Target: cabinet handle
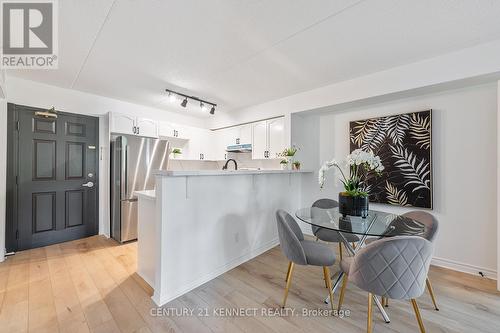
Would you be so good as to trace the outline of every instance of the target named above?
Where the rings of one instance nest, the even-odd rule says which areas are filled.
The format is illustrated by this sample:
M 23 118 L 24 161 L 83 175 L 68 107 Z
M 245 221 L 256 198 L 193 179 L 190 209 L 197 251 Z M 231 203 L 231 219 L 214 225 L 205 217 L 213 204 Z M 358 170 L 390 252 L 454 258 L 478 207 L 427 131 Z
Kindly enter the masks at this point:
M 136 134 L 137 134 L 136 126 L 133 126 L 133 133 Z
M 140 133 L 140 128 L 139 127 L 135 128 L 137 129 L 137 133 L 135 134 L 139 135 Z

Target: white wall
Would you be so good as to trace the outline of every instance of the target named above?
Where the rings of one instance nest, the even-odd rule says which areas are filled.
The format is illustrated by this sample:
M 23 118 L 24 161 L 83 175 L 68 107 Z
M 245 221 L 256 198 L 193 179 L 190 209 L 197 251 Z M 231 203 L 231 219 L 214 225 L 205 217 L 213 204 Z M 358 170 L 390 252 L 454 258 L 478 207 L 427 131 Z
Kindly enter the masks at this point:
M 161 120 L 198 127 L 206 128 L 206 123 L 205 119 L 181 114 L 176 112 L 163 110 L 119 100 L 73 90 L 56 87 L 32 81 L 24 80 L 13 77 L 7 77 L 6 82 L 6 93 L 8 102 L 11 103 L 43 108 L 48 108 L 55 106 L 56 110 L 67 112 L 97 116 L 103 115 L 109 112 L 126 113 L 131 115 Z
M 497 82 L 490 84 L 426 95 L 312 116 L 303 115 L 298 117 L 294 116 L 292 122 L 302 124 L 293 126 L 299 130 L 293 133 L 292 142 L 318 151 L 317 158 L 307 166 L 317 170 L 321 162 L 332 158 L 343 159 L 349 152 L 349 121 L 381 116 L 429 109 L 433 108 L 433 148 L 434 208 L 432 212 L 440 222 L 440 229 L 437 241 L 434 263 L 473 273 L 482 271 L 492 278 L 496 278 L 497 262 L 496 254 L 497 232 L 497 163 Z M 333 175 L 328 173 L 328 184 L 324 190 L 320 190 L 317 184 L 317 171 L 309 184 L 303 188 L 303 205 L 309 205 L 315 200 L 322 197 L 336 198 L 341 188 Z M 408 210 L 399 207 L 372 204 L 371 208 L 400 213 Z M 309 129 L 319 128 L 317 135 Z M 319 146 L 313 148 L 310 141 Z

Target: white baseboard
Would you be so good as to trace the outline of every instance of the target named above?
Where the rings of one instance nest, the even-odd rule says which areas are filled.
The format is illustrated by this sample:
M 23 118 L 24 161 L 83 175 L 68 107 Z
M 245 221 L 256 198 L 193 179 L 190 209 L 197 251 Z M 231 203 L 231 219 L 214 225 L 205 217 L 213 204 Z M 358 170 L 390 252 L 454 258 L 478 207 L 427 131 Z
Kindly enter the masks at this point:
M 444 258 L 434 257 L 431 262 L 431 266 L 432 265 L 445 268 L 452 270 L 470 274 L 477 276 L 480 276 L 479 272 L 483 272 L 484 276 L 490 279 L 497 280 L 497 272 L 495 270 L 468 264 Z M 312 231 L 309 225 L 301 224 L 301 229 L 304 234 L 312 236 Z
M 497 280 L 497 272 L 495 270 L 468 264 L 448 259 L 442 258 L 434 257 L 431 262 L 431 266 L 432 265 L 445 268 L 452 270 L 470 274 L 477 276 L 480 276 L 479 272 L 483 272 L 484 276 L 490 279 Z
M 155 305 L 161 306 L 175 299 L 196 288 L 213 279 L 238 266 L 264 253 L 273 248 L 279 244 L 278 238 L 276 238 L 271 241 L 247 253 L 232 260 L 226 264 L 199 278 L 191 283 L 187 284 L 180 290 L 172 294 L 167 294 L 159 295 L 155 292 L 151 298 L 157 304 Z

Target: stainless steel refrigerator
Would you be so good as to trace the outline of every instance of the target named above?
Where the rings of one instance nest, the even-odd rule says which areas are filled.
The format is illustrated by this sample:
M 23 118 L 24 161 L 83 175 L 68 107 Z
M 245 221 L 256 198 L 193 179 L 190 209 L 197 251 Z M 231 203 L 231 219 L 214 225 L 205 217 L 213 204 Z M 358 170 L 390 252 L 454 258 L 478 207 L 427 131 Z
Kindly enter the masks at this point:
M 121 243 L 137 239 L 138 207 L 137 197 L 134 195 L 134 191 L 153 190 L 155 187 L 155 177 L 153 173 L 156 170 L 167 170 L 169 147 L 168 141 L 142 137 L 122 135 L 117 137 L 116 135 L 111 137 L 111 163 L 110 167 L 111 173 L 111 237 Z

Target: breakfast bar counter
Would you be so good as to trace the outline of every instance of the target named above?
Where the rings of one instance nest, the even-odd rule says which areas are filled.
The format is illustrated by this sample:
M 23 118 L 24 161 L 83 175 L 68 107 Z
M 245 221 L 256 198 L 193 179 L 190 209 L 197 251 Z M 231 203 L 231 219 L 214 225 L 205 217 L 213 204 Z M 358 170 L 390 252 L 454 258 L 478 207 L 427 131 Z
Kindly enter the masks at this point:
M 310 171 L 252 170 L 223 171 L 156 171 L 156 191 L 154 196 L 149 193 L 138 193 L 139 209 L 138 274 L 154 288 L 153 301 L 161 306 L 233 268 L 265 252 L 278 244 L 278 238 L 275 217 L 276 209 L 294 211 L 300 207 L 301 191 L 301 175 Z

